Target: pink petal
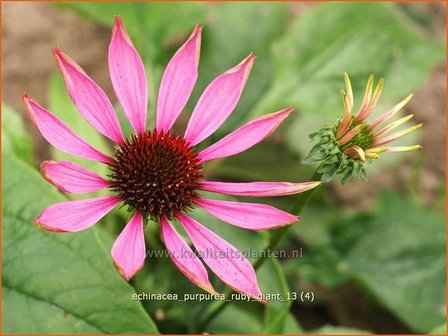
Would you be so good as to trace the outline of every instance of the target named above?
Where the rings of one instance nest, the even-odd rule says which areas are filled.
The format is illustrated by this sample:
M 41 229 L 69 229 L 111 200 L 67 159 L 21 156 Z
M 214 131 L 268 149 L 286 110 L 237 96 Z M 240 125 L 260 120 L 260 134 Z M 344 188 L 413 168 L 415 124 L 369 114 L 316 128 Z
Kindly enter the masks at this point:
M 147 86 L 147 81 L 143 63 L 137 51 L 134 47 L 124 27 L 120 17 L 116 15 L 109 50 L 109 54 L 108 59 L 111 78 L 116 95 L 122 107 L 125 114 L 136 132 L 144 132 L 146 127 L 146 120 L 148 99 Z
M 207 181 L 203 181 L 201 184 L 201 189 L 204 190 L 217 193 L 241 196 L 260 196 L 262 197 L 291 195 L 304 192 L 308 190 L 312 189 L 321 184 L 319 181 L 300 183 L 276 182 L 260 182 L 238 183 Z
M 213 200 L 201 198 L 194 201 L 196 203 L 210 213 L 219 219 L 230 224 L 247 229 L 254 230 L 259 230 L 272 229 L 291 224 L 299 220 L 299 217 L 265 204 L 238 202 L 218 200 Z
M 200 53 L 202 27 L 196 26 L 190 37 L 178 51 L 177 51 L 168 64 L 163 75 L 160 86 L 157 104 L 157 130 L 169 131 L 186 104 L 190 96 L 196 82 L 198 75 L 198 69 Z
M 54 48 L 53 51 L 60 71 L 64 79 L 68 93 L 78 110 L 85 120 L 101 133 L 112 140 L 117 143 L 123 143 L 124 139 L 118 119 L 113 107 L 110 101 L 104 92 L 84 71 L 84 70 L 58 48 Z
M 413 132 L 419 128 L 424 124 L 421 123 L 403 130 L 392 134 L 389 136 L 385 137 L 381 139 L 376 139 L 374 142 L 373 146 L 375 147 L 379 147 L 396 140 L 412 132 Z
M 193 219 L 179 212 L 176 216 L 182 224 L 184 228 L 196 249 L 201 254 L 204 261 L 217 276 L 224 282 L 236 291 L 246 293 L 257 299 L 261 292 L 256 278 L 256 274 L 250 262 L 233 246 L 213 232 L 203 226 Z
M 392 108 L 374 120 L 368 127 L 369 130 L 372 130 L 382 123 L 389 119 L 395 114 L 399 111 L 412 99 L 413 95 L 414 94 L 410 94 L 404 99 Z
M 253 120 L 239 128 L 219 141 L 200 152 L 198 156 L 201 161 L 204 162 L 215 159 L 230 156 L 242 152 L 258 143 L 268 136 L 273 132 L 294 109 L 290 107 L 275 113 L 265 115 Z
M 60 191 L 74 193 L 84 193 L 97 191 L 108 187 L 110 183 L 98 175 L 74 163 L 66 161 L 61 162 L 51 161 L 44 161 L 41 165 L 41 170 L 45 179 L 57 187 Z
M 107 196 L 103 197 L 93 198 L 87 199 L 61 202 L 52 205 L 43 210 L 43 211 L 35 220 L 36 224 L 46 230 L 57 232 L 75 232 L 85 230 L 96 223 L 110 211 L 120 202 L 119 198 L 112 196 Z
M 171 224 L 169 222 L 166 217 L 162 217 L 160 221 L 161 222 L 162 236 L 167 250 L 171 259 L 174 263 L 185 276 L 201 288 L 212 294 L 216 294 L 216 293 L 208 278 L 207 271 L 202 263 L 192 250 L 186 243 Z
M 112 163 L 112 159 L 106 155 L 98 151 L 76 135 L 60 120 L 50 112 L 42 107 L 36 102 L 25 94 L 24 93 L 23 98 L 29 117 L 33 123 L 38 129 L 42 135 L 50 144 L 64 152 L 83 158 L 91 160 L 98 161 L 105 163 Z
M 146 254 L 143 223 L 143 219 L 140 213 L 136 212 L 122 231 L 115 241 L 112 248 L 111 253 L 115 265 L 120 274 L 127 280 L 129 280 L 143 267 Z
M 228 117 L 237 105 L 247 80 L 255 58 L 254 54 L 251 54 L 239 64 L 213 80 L 205 90 L 199 100 L 193 112 L 187 127 L 185 135 L 185 139 L 193 146 L 210 136 Z

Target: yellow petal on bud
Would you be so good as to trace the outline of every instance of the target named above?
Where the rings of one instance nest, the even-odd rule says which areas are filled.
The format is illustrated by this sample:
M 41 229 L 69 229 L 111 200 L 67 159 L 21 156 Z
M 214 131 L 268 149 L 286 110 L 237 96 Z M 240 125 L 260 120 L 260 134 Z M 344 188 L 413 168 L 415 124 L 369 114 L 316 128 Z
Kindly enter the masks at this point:
M 371 152 L 370 153 L 366 152 L 365 155 L 366 153 L 366 158 L 373 159 L 378 159 L 381 157 L 378 154 Z
M 422 146 L 420 145 L 412 145 L 414 146 L 410 146 L 392 147 L 387 147 L 387 151 L 390 152 L 407 152 L 417 150 L 422 148 Z
M 410 94 L 404 99 L 396 105 L 393 108 L 386 112 L 381 115 L 376 119 L 369 125 L 369 130 L 373 129 L 383 122 L 387 120 L 400 110 L 410 101 L 414 94 Z
M 376 154 L 380 153 L 385 152 L 387 151 L 387 147 L 373 147 L 375 148 L 370 148 L 366 150 L 366 156 L 368 153 L 372 153 Z
M 408 134 L 416 130 L 422 126 L 423 124 L 421 123 L 414 126 L 408 128 L 404 130 L 400 131 L 382 139 L 375 141 L 375 146 L 380 146 L 391 142 Z
M 376 138 L 389 132 L 399 126 L 405 123 L 411 119 L 413 118 L 414 114 L 409 114 L 411 115 L 408 115 L 393 122 L 374 134 L 373 137 Z
M 341 89 L 340 94 L 343 102 L 345 114 L 344 112 L 344 118 L 346 118 L 350 117 L 352 108 L 350 105 L 349 99 L 345 91 Z
M 350 114 L 352 110 L 353 109 L 354 101 L 352 88 L 349 76 L 348 75 L 346 71 L 344 74 L 344 79 L 346 87 L 348 102 L 349 103 L 348 105 L 350 108 Z

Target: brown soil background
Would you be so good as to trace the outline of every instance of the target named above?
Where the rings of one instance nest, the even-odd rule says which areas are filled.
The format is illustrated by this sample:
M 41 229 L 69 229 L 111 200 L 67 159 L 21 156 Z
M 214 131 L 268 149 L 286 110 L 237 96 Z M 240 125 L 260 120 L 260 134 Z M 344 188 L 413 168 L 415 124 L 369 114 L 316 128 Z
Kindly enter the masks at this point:
M 50 3 L 11 2 L 2 4 L 2 100 L 26 117 L 20 96 L 25 91 L 45 106 L 47 101 L 47 86 L 49 77 L 57 69 L 51 53 L 51 47 L 59 45 L 85 69 L 106 92 L 110 97 L 114 97 L 107 66 L 107 50 L 110 37 L 110 31 L 91 22 L 70 11 L 55 9 Z M 424 158 L 418 183 L 427 203 L 434 203 L 441 190 L 445 194 L 446 130 L 445 103 L 446 83 L 446 64 L 440 64 L 432 72 L 429 78 L 417 91 L 406 112 L 415 114 L 417 122 L 423 122 L 424 126 L 422 131 Z M 315 287 L 320 296 L 327 298 L 327 308 L 316 310 L 300 306 L 297 316 L 304 327 L 313 328 L 325 323 L 357 327 L 378 332 L 409 332 L 404 326 L 380 309 L 374 306 L 356 289 L 351 286 L 344 286 L 338 290 L 329 292 Z M 332 195 L 343 205 L 358 209 L 362 209 L 371 207 L 374 194 L 381 188 L 390 188 L 397 190 L 406 190 L 412 174 L 411 163 L 416 160 L 411 156 L 399 167 L 385 174 L 369 175 L 369 183 L 354 181 L 343 188 L 335 183 L 332 188 Z M 430 15 L 433 21 L 430 34 L 440 41 L 445 41 L 445 19 L 446 7 L 445 3 L 415 3 L 406 5 L 416 10 Z M 37 160 L 48 158 L 48 145 L 27 120 L 24 121 L 33 136 Z M 300 11 L 313 4 L 292 4 L 291 9 L 300 15 Z

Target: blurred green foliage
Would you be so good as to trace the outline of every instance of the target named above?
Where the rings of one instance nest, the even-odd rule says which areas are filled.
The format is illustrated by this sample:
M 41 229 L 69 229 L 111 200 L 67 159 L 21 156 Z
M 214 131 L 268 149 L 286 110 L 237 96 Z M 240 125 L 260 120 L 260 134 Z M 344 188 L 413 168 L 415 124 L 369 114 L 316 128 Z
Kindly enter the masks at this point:
M 2 109 L 2 142 L 2 150 L 7 151 L 13 151 L 19 154 L 20 158 L 25 161 L 31 164 L 33 163 L 33 150 L 30 136 L 25 129 L 20 116 L 10 107 L 2 103 L 1 111 Z
M 292 260 L 286 264 L 287 270 L 303 279 L 319 283 L 327 287 L 334 287 L 346 281 L 354 281 L 375 297 L 378 302 L 386 307 L 413 329 L 419 332 L 429 332 L 436 326 L 445 321 L 444 309 L 445 301 L 445 245 L 445 221 L 442 215 L 426 208 L 414 201 L 403 198 L 391 192 L 383 192 L 378 195 L 378 205 L 372 213 L 361 213 L 334 220 L 329 229 L 330 240 L 310 247 L 303 260 Z
M 244 154 L 209 165 L 211 177 L 239 181 L 265 180 L 306 181 L 311 168 L 298 166 L 302 156 L 310 147 L 307 135 L 321 126 L 332 121 L 343 111 L 338 92 L 342 87 L 342 75 L 345 70 L 351 75 L 355 96 L 358 102 L 369 73 L 385 77 L 386 85 L 380 108 L 387 108 L 420 86 L 436 63 L 442 60 L 445 47 L 422 35 L 401 8 L 391 3 L 325 3 L 312 6 L 296 17 L 286 3 L 122 3 L 66 2 L 57 5 L 61 9 L 72 10 L 109 29 L 115 16 L 120 14 L 145 63 L 149 80 L 150 113 L 147 127 L 153 126 L 158 85 L 166 63 L 196 24 L 204 25 L 199 79 L 186 113 L 190 112 L 202 91 L 213 78 L 237 63 L 252 51 L 258 56 L 246 89 L 236 110 L 212 141 L 249 119 L 292 105 L 299 111 L 271 139 Z M 131 301 L 134 292 L 169 293 L 202 293 L 199 289 L 188 281 L 167 258 L 149 257 L 143 270 L 128 284 L 114 271 L 109 253 L 110 245 L 127 220 L 127 212 L 118 210 L 101 222 L 99 226 L 82 233 L 62 235 L 40 231 L 31 222 L 45 206 L 65 199 L 42 179 L 30 163 L 34 165 L 31 141 L 17 113 L 2 105 L 3 193 L 3 331 L 11 333 L 155 333 L 207 332 L 214 333 L 304 333 L 291 311 L 292 302 L 273 301 L 268 305 L 240 302 L 230 305 L 204 330 L 198 330 L 198 321 L 212 306 L 206 302 Z M 282 262 L 273 258 L 257 272 L 264 293 L 284 293 L 298 289 L 297 277 L 332 288 L 348 281 L 355 282 L 378 303 L 405 323 L 414 331 L 440 333 L 444 328 L 445 240 L 444 221 L 438 213 L 421 205 L 419 201 L 388 192 L 378 195 L 378 205 L 374 211 L 349 215 L 321 193 L 303 214 L 301 223 L 292 228 L 291 236 L 307 245 L 305 258 Z M 51 77 L 49 88 L 49 108 L 83 138 L 102 151 L 109 152 L 113 149 L 78 115 L 66 92 L 61 77 Z M 198 209 L 191 215 L 241 250 L 261 250 L 267 246 L 269 233 L 245 231 L 223 223 Z M 162 249 L 158 226 L 151 222 L 146 229 L 147 247 L 154 250 Z M 327 325 L 311 332 L 338 334 L 359 333 L 364 331 Z M 293 196 L 268 201 L 287 210 L 291 208 Z M 57 160 L 77 160 L 53 149 L 50 154 Z M 103 166 L 78 161 L 104 175 L 106 171 Z M 220 292 L 225 286 L 212 275 L 212 282 Z M 120 111 L 120 120 L 125 130 L 129 128 Z M 158 316 L 156 327 L 150 316 Z

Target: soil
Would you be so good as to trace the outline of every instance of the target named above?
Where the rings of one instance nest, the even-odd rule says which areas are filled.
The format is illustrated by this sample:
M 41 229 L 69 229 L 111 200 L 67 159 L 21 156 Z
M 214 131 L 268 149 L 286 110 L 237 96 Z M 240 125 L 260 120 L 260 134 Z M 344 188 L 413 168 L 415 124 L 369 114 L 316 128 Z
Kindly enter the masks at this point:
M 2 81 L 3 85 L 2 98 L 4 102 L 17 110 L 25 117 L 25 113 L 20 96 L 26 92 L 45 106 L 47 102 L 47 84 L 51 74 L 57 70 L 50 49 L 58 45 L 81 65 L 100 85 L 110 97 L 115 97 L 109 77 L 106 52 L 110 36 L 110 31 L 86 20 L 70 11 L 60 10 L 47 3 L 2 2 Z M 429 78 L 417 91 L 406 112 L 414 113 L 418 122 L 423 122 L 422 139 L 424 158 L 416 184 L 424 196 L 425 203 L 435 203 L 441 191 L 444 192 L 446 152 L 445 105 L 446 81 L 446 66 L 442 64 L 433 70 Z M 315 328 L 325 323 L 356 327 L 379 332 L 399 333 L 409 331 L 393 317 L 376 307 L 353 286 L 345 285 L 342 289 L 330 291 L 314 288 L 327 302 L 325 307 L 297 307 L 299 320 L 306 329 Z M 401 166 L 384 174 L 369 175 L 369 183 L 354 181 L 348 186 L 332 185 L 332 194 L 336 201 L 344 206 L 359 210 L 371 207 L 375 193 L 382 188 L 391 188 L 397 190 L 406 190 L 409 183 L 415 179 L 412 168 L 416 162 L 415 157 L 409 156 Z M 446 5 L 442 3 L 405 4 L 410 8 L 431 15 L 433 21 L 430 29 L 432 34 L 441 41 L 445 41 L 445 21 Z M 27 121 L 27 127 L 33 136 L 36 156 L 39 161 L 49 157 L 47 144 Z M 311 4 L 293 4 L 291 10 L 298 13 Z M 353 309 L 353 302 L 358 302 L 355 306 L 363 309 Z M 383 323 L 375 322 L 374 316 Z

